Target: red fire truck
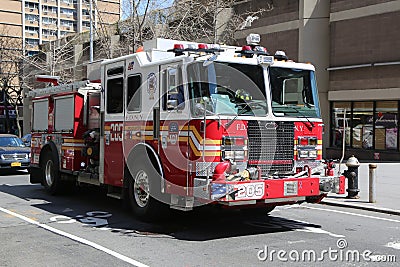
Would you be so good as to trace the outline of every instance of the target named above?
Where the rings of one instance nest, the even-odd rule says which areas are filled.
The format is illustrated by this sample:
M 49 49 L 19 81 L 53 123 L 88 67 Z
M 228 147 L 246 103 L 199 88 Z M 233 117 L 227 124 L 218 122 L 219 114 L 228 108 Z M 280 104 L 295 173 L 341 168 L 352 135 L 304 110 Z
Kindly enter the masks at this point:
M 33 103 L 31 174 L 31 183 L 40 183 L 53 195 L 69 185 L 89 184 L 107 187 L 108 196 L 127 199 L 136 215 L 142 218 L 153 218 L 166 206 L 182 210 L 189 210 L 208 203 L 243 209 L 252 208 L 271 211 L 275 206 L 306 202 L 317 203 L 330 192 L 344 194 L 344 177 L 334 172 L 331 164 L 324 164 L 322 157 L 323 122 L 321 121 L 314 67 L 310 64 L 298 63 L 288 60 L 284 52 L 278 51 L 272 57 L 259 43 L 259 36 L 252 34 L 247 39 L 248 44 L 242 47 L 221 46 L 157 39 L 145 43 L 143 51 L 122 57 L 103 61 L 97 72 L 99 79 L 98 83 L 86 81 L 48 87 L 30 92 Z

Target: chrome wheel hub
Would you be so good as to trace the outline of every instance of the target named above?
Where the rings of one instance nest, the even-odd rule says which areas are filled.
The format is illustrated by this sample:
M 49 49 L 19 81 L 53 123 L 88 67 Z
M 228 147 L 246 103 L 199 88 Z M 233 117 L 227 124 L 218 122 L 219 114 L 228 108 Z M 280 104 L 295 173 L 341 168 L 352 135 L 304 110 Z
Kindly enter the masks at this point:
M 141 170 L 137 173 L 137 174 L 135 178 L 133 188 L 133 192 L 135 200 L 139 207 L 145 207 L 148 203 L 150 195 L 149 190 L 149 181 L 148 176 L 145 171 Z

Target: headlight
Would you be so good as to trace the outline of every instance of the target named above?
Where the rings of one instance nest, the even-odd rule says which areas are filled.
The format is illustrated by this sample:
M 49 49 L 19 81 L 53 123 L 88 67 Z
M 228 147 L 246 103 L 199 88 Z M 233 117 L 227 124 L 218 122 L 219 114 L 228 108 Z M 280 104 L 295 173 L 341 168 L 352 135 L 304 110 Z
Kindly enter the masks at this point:
M 238 160 L 244 160 L 245 156 L 245 152 L 244 150 L 241 150 L 237 151 L 223 151 L 223 159 L 231 159 L 235 161 Z
M 302 158 L 308 157 L 308 155 L 309 155 L 307 150 L 300 150 L 299 153 L 299 157 Z
M 302 158 L 317 158 L 317 150 L 299 150 L 299 157 Z
M 224 151 L 223 156 L 224 154 L 224 159 L 234 159 L 235 154 L 233 153 L 236 151 Z
M 311 158 L 316 158 L 317 156 L 317 150 L 311 150 L 308 152 L 308 156 Z
M 235 160 L 244 160 L 245 154 L 245 152 L 243 151 L 234 151 L 235 153 L 234 152 L 235 156 Z
M 1 159 L 5 160 L 5 158 L 3 154 L 1 154 L 0 158 L 1 156 Z

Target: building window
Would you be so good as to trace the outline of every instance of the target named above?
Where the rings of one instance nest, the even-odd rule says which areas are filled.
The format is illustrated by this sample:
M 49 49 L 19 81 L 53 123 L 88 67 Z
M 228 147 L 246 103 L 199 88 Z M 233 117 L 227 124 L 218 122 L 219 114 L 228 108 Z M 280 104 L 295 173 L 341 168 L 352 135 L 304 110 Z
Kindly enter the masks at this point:
M 26 14 L 25 15 L 25 20 L 34 23 L 32 22 L 37 22 L 39 20 L 39 16 L 38 15 Z
M 354 102 L 353 107 L 353 115 L 352 119 L 353 123 L 352 134 L 352 144 L 353 148 L 357 148 L 372 149 L 373 147 L 373 102 Z
M 43 6 L 42 11 L 43 9 L 43 14 L 46 15 L 49 13 L 57 14 L 57 7 L 47 6 Z
M 25 7 L 27 8 L 34 9 L 38 9 L 38 5 L 39 7 L 38 3 L 25 2 Z
M 71 15 L 74 15 L 74 10 L 70 9 L 62 8 L 60 10 L 61 14 L 73 16 Z
M 47 25 L 52 24 L 57 24 L 57 19 L 54 18 L 44 17 L 43 16 L 42 23 Z
M 331 146 L 341 148 L 343 143 L 343 132 L 345 132 L 345 141 L 346 147 L 361 149 L 390 150 L 395 151 L 399 151 L 399 125 L 398 121 L 399 111 L 399 101 L 368 101 L 366 102 L 333 102 L 331 106 Z
M 343 143 L 343 132 L 345 132 L 345 143 L 348 148 L 350 145 L 350 138 L 351 116 L 351 102 L 334 102 L 332 108 L 332 133 L 333 131 L 332 138 L 332 145 L 335 147 L 342 147 Z
M 375 119 L 375 148 L 383 150 L 396 150 L 398 146 L 398 127 L 397 129 L 398 121 L 398 101 L 377 101 L 374 119 Z

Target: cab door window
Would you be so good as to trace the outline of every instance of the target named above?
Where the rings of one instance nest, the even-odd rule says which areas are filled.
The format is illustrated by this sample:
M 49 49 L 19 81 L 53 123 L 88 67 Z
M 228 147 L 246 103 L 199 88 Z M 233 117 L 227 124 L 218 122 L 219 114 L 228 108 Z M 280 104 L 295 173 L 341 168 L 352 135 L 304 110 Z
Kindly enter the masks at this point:
M 122 113 L 123 111 L 123 78 L 121 77 L 119 78 L 109 79 L 107 82 L 107 105 L 106 109 L 108 114 Z
M 183 110 L 185 107 L 185 101 L 183 83 L 181 65 L 176 67 L 169 67 L 163 71 L 163 110 Z
M 127 100 L 127 104 L 126 102 L 128 112 L 129 111 L 140 111 L 141 109 L 141 76 L 142 75 L 139 74 L 128 77 Z

